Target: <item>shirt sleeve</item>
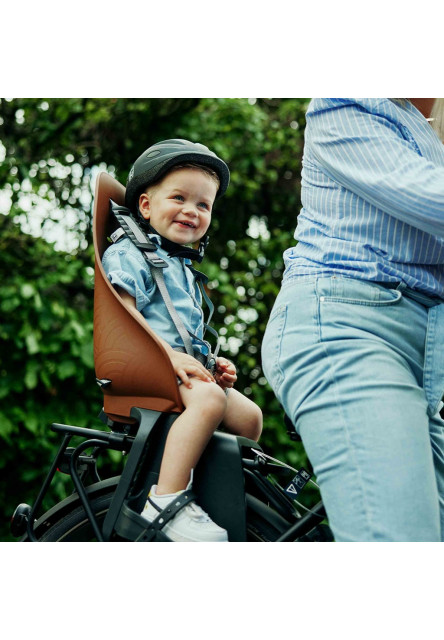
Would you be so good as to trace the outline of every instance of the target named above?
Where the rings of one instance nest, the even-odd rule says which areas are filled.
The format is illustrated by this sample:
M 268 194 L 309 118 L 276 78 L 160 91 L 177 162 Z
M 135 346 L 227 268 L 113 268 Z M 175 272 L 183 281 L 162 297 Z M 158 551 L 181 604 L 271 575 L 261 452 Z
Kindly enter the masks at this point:
M 412 136 L 405 127 L 382 113 L 372 112 L 352 99 L 328 99 L 322 102 L 322 107 L 307 112 L 306 142 L 315 159 L 333 180 L 379 209 L 410 225 L 437 236 L 444 237 L 444 167 L 437 166 L 420 155 Z
M 112 284 L 120 287 L 124 290 L 136 300 L 136 307 L 140 312 L 150 301 L 154 288 L 154 283 L 148 266 L 138 249 L 131 244 L 129 240 L 124 240 L 106 249 L 102 259 L 102 264 L 108 278 Z

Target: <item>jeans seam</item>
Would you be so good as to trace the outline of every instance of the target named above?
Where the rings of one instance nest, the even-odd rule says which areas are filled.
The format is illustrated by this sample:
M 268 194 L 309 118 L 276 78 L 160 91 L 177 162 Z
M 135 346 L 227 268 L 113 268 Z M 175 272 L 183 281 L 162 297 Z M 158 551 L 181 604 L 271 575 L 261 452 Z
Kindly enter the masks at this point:
M 328 342 L 322 341 L 321 328 L 321 300 L 322 296 L 319 295 L 317 284 L 316 282 L 316 298 L 317 302 L 316 307 L 315 319 L 318 329 L 318 340 L 321 345 L 327 361 L 327 369 L 330 382 L 333 390 L 335 405 L 341 420 L 341 427 L 345 435 L 347 442 L 347 456 L 350 456 L 354 466 L 359 483 L 358 486 L 361 497 L 362 513 L 369 531 L 372 531 L 370 515 L 364 490 L 364 485 L 359 465 L 356 458 L 355 448 L 351 446 L 351 437 L 347 425 L 340 399 L 336 377 L 331 361 L 331 357 L 328 350 Z
M 314 313 L 313 317 L 314 325 L 317 329 L 317 335 L 315 334 L 315 338 L 320 344 L 322 341 L 321 329 L 320 308 L 320 299 L 318 291 L 318 282 L 316 282 L 315 290 L 316 296 L 316 302 L 314 306 Z
M 287 313 L 288 312 L 287 305 L 282 305 L 282 308 L 273 317 L 274 320 L 279 323 L 277 329 L 276 335 L 277 339 L 276 350 L 274 357 L 274 361 L 277 373 L 278 373 L 278 378 L 275 383 L 276 392 L 278 392 L 284 380 L 284 373 L 280 364 L 280 360 L 282 349 L 282 342 Z
M 437 403 L 432 407 L 430 403 L 433 399 L 432 392 L 433 394 L 433 385 L 431 384 L 432 372 L 432 352 L 429 347 L 432 342 L 432 345 L 435 338 L 435 331 L 436 313 L 434 307 L 428 310 L 428 318 L 426 336 L 424 350 L 424 363 L 423 384 L 428 406 L 429 416 L 432 417 L 436 413 L 434 410 L 438 403 Z
M 338 298 L 328 298 L 323 296 L 322 302 L 327 303 L 334 303 L 347 304 L 355 306 L 364 306 L 368 307 L 377 308 L 389 306 L 392 306 L 398 302 L 398 300 L 385 302 L 375 302 L 359 301 L 350 299 L 342 298 L 344 299 Z
M 383 307 L 392 306 L 398 304 L 402 298 L 402 293 L 395 291 L 393 292 L 397 295 L 389 300 L 363 300 L 352 298 L 343 297 L 337 296 L 338 297 L 328 296 L 321 296 L 322 302 L 331 303 L 336 303 L 356 305 L 358 306 Z
M 340 400 L 340 395 L 337 391 L 338 387 L 334 370 L 331 364 L 331 358 L 328 351 L 328 343 L 322 342 L 322 347 L 327 358 L 329 377 L 332 383 L 335 402 L 339 414 L 341 419 L 341 428 L 342 428 L 347 440 L 347 456 L 350 456 L 355 469 L 357 480 L 357 484 L 361 497 L 361 503 L 362 513 L 369 531 L 375 530 L 371 523 L 370 512 L 366 495 L 364 491 L 364 483 L 362 479 L 361 468 L 357 461 L 355 447 L 351 444 L 352 442 L 350 433 L 347 427 L 347 423 Z

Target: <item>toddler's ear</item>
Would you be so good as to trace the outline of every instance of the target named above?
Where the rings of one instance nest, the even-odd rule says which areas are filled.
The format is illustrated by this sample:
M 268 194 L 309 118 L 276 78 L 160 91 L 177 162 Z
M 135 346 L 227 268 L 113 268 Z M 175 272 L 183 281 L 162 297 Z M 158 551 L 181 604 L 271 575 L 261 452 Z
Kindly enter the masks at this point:
M 139 198 L 139 210 L 141 214 L 146 220 L 150 220 L 150 200 L 148 194 L 144 193 L 142 193 Z

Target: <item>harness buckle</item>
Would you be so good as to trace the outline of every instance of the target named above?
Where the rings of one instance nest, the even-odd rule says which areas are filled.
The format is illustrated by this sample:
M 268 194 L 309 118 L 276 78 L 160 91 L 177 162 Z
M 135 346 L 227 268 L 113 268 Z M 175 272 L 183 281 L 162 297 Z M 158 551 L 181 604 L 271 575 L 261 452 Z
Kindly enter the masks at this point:
M 166 261 L 159 257 L 149 257 L 148 253 L 144 251 L 145 257 L 145 258 L 150 265 L 156 268 L 166 268 L 169 266 L 168 265 Z
M 215 357 L 211 354 L 210 358 L 209 356 L 205 365 L 205 368 L 211 372 L 213 374 L 216 368 L 216 361 Z

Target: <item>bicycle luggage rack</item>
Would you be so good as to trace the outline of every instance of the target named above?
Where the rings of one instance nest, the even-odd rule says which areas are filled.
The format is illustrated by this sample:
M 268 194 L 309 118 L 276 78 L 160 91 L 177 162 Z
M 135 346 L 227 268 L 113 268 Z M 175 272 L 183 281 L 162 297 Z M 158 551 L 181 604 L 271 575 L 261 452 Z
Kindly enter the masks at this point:
M 121 507 L 128 493 L 134 475 L 152 429 L 162 413 L 146 410 L 134 409 L 131 416 L 141 421 L 136 436 L 129 436 L 128 434 L 114 431 L 109 432 L 69 425 L 55 423 L 51 425 L 51 429 L 64 435 L 62 443 L 45 479 L 36 500 L 27 517 L 27 535 L 31 541 L 37 541 L 34 531 L 34 517 L 40 508 L 44 497 L 48 491 L 57 469 L 63 467 L 66 473 L 67 466 L 66 459 L 69 459 L 68 472 L 72 479 L 75 489 L 93 528 L 97 541 L 106 541 L 110 539 Z M 83 452 L 93 447 L 97 450 L 93 460 L 95 461 L 98 451 L 105 449 L 111 449 L 129 453 L 127 462 L 122 474 L 112 503 L 104 523 L 103 531 L 99 526 L 88 499 L 88 488 L 82 483 L 82 474 L 86 468 L 79 471 L 78 466 L 79 461 L 83 461 L 84 465 L 88 466 L 88 461 L 92 460 L 91 456 L 82 459 Z M 66 455 L 71 440 L 75 435 L 88 438 L 73 449 Z

